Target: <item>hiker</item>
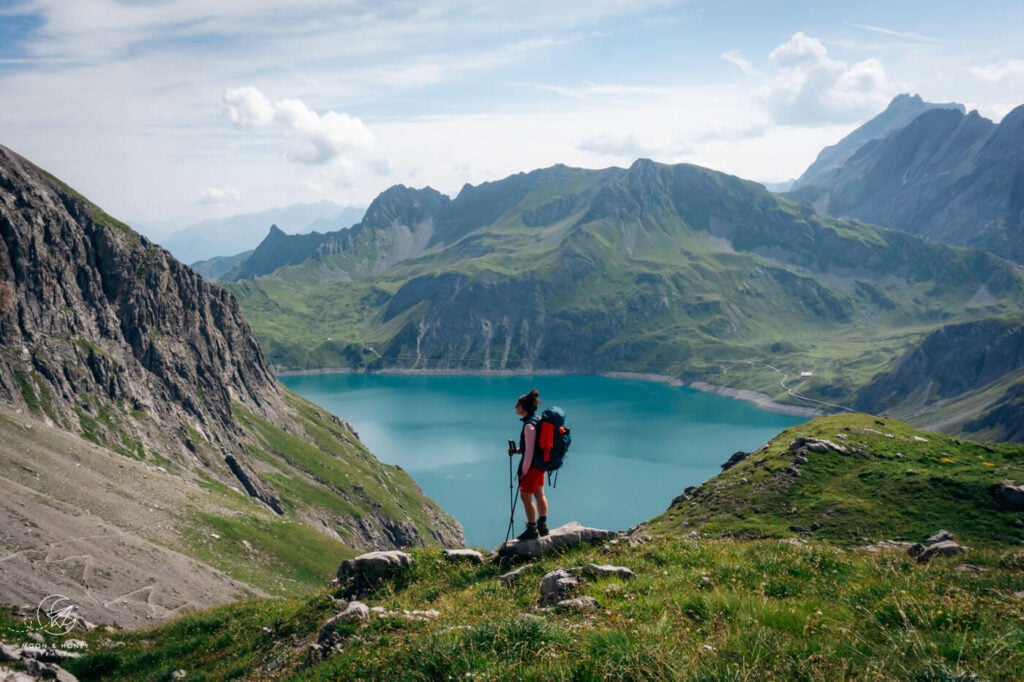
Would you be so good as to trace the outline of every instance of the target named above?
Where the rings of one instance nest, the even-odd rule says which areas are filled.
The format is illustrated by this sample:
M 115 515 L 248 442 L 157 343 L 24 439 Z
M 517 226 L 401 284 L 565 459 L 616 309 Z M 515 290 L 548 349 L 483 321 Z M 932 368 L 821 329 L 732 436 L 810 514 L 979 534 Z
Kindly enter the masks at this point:
M 522 458 L 518 474 L 520 495 L 527 519 L 526 530 L 516 538 L 519 540 L 529 540 L 548 535 L 547 519 L 548 505 L 544 492 L 545 479 L 543 470 L 531 466 L 536 449 L 537 433 L 534 416 L 540 403 L 538 390 L 532 390 L 518 399 L 516 405 L 516 412 L 523 423 L 517 452 L 509 454 L 521 454 Z

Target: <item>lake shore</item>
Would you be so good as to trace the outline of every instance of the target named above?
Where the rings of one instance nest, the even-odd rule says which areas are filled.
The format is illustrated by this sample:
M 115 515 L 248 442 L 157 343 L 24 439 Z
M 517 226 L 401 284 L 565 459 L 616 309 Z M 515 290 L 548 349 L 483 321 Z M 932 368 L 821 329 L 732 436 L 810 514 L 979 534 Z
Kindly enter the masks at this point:
M 702 392 L 715 394 L 752 403 L 760 409 L 776 413 L 810 418 L 824 414 L 822 410 L 777 402 L 765 394 L 750 390 L 718 386 L 701 381 L 686 384 L 676 377 L 651 373 L 615 372 L 604 372 L 596 374 L 602 377 L 654 382 L 675 386 L 686 386 Z M 566 375 L 571 373 L 560 370 L 452 370 L 406 369 L 398 368 L 372 371 L 356 370 L 349 368 L 316 368 L 318 369 L 275 371 L 277 377 L 296 376 L 308 376 L 330 374 L 380 374 L 413 375 L 474 376 L 523 376 L 527 375 L 550 376 Z

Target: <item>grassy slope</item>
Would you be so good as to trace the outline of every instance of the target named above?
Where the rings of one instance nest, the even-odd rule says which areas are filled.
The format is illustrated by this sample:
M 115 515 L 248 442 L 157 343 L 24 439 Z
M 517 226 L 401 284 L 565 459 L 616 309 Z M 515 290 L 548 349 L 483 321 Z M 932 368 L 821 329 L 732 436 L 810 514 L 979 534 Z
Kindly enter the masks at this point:
M 20 418 L 0 412 L 0 432 L 21 457 L 32 447 L 34 466 L 27 459 L 24 466 L 43 467 L 47 477 L 20 476 L 19 483 L 44 495 L 54 490 L 76 489 L 72 507 L 98 516 L 115 528 L 134 528 L 136 521 L 148 520 L 150 503 L 168 511 L 140 535 L 146 540 L 193 558 L 243 584 L 273 595 L 296 595 L 321 584 L 343 558 L 354 556 L 365 541 L 354 532 L 362 516 L 385 517 L 397 523 L 412 523 L 425 543 L 436 543 L 432 523 L 444 514 L 420 489 L 404 470 L 378 462 L 355 437 L 316 406 L 282 388 L 296 419 L 287 432 L 236 406 L 236 419 L 251 435 L 248 457 L 281 498 L 286 516 L 278 516 L 240 490 L 240 484 L 228 475 L 226 484 L 203 469 L 171 460 L 130 437 L 133 422 L 151 417 L 112 405 L 100 405 L 94 418 L 82 413 L 83 438 L 52 431 L 39 422 L 33 427 L 24 427 Z M 192 440 L 197 460 L 213 464 L 222 460 L 215 447 L 194 433 Z M 110 502 L 107 490 L 92 479 L 98 476 L 121 491 L 116 505 Z M 164 479 L 159 496 L 140 482 L 144 475 Z M 36 497 L 25 497 L 30 516 Z M 23 471 L 11 465 L 10 476 Z M 34 410 L 43 416 L 41 404 Z
M 900 536 L 920 540 L 943 528 L 952 532 L 965 544 L 978 547 L 999 547 L 1016 541 L 1021 534 L 1010 525 L 1020 515 L 995 509 L 989 488 L 1005 479 L 1024 480 L 1024 446 L 974 443 L 914 429 L 898 421 L 858 414 L 847 414 L 820 418 L 788 429 L 743 461 L 691 492 L 691 500 L 681 500 L 647 525 L 658 533 L 697 530 L 703 534 L 745 537 L 787 536 L 790 527 L 815 528 L 814 535 L 845 547 Z M 825 454 L 809 453 L 798 477 L 791 474 L 795 453 L 788 446 L 800 436 L 831 441 L 848 450 L 846 456 L 831 450 Z
M 428 623 L 375 613 L 367 623 L 337 626 L 343 649 L 323 662 L 309 662 L 307 651 L 323 622 L 339 609 L 325 588 L 295 600 L 254 600 L 188 616 L 153 630 L 89 635 L 90 655 L 69 667 L 83 679 L 168 679 L 174 670 L 185 669 L 191 679 L 691 679 L 1011 679 L 1024 665 L 1024 616 L 1019 606 L 1024 557 L 1009 515 L 993 511 L 984 491 L 993 479 L 1021 477 L 1024 453 L 1020 447 L 991 447 L 941 438 L 891 421 L 858 415 L 819 419 L 785 433 L 744 462 L 702 486 L 720 499 L 696 497 L 697 507 L 674 508 L 648 525 L 653 541 L 632 548 L 623 541 L 603 549 L 582 547 L 535 562 L 516 586 L 505 588 L 495 578 L 505 570 L 494 564 L 455 567 L 442 561 L 437 550 L 416 549 L 413 569 L 396 582 L 382 586 L 365 601 L 392 610 L 436 609 L 441 615 Z M 538 581 L 547 571 L 591 562 L 629 567 L 637 578 L 588 580 L 579 591 L 599 600 L 601 608 L 586 615 L 538 609 Z M 966 558 L 937 557 L 925 566 L 896 550 L 874 554 L 847 550 L 863 536 L 876 540 L 901 535 L 920 539 L 944 525 L 973 548 Z M 844 441 L 862 454 L 812 456 L 795 486 L 771 487 L 772 472 L 790 458 L 784 449 L 797 430 L 803 435 Z M 793 539 L 789 524 L 825 520 L 813 539 Z M 907 489 L 906 480 L 925 481 L 924 489 Z M 10 631 L 16 623 L 0 618 L 0 627 Z M 695 529 L 704 535 L 699 541 L 687 536 Z
M 930 679 L 1011 679 L 1024 663 L 1024 623 L 1014 591 L 1019 588 L 1024 560 L 1022 552 L 977 551 L 970 558 L 984 573 L 964 573 L 955 560 L 939 559 L 924 568 L 900 553 L 866 554 L 845 552 L 823 542 L 797 545 L 776 541 L 688 541 L 664 538 L 638 548 L 582 549 L 535 563 L 513 589 L 500 586 L 497 566 L 455 567 L 442 563 L 436 551 L 416 550 L 414 570 L 398 585 L 385 585 L 365 601 L 394 611 L 436 608 L 441 615 L 432 622 L 412 622 L 400 616 L 374 616 L 365 624 L 339 626 L 344 651 L 307 668 L 307 649 L 321 626 L 338 608 L 325 590 L 298 600 L 254 600 L 189 616 L 154 630 L 91 637 L 91 655 L 69 667 L 82 679 L 162 680 L 183 669 L 190 679 L 585 679 Z M 588 616 L 537 610 L 539 578 L 556 567 L 608 562 L 634 570 L 636 580 L 606 579 L 587 582 L 579 593 L 595 597 L 602 607 Z

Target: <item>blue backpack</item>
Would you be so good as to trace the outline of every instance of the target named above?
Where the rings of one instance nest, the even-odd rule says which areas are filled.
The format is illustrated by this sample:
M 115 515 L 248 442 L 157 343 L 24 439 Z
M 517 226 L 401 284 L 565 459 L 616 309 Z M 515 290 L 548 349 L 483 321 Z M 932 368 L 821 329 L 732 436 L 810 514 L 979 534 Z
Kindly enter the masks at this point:
M 565 424 L 565 412 L 556 405 L 542 411 L 540 418 L 534 422 L 537 433 L 535 449 L 531 467 L 549 472 L 557 471 L 562 465 L 572 441 L 570 429 Z

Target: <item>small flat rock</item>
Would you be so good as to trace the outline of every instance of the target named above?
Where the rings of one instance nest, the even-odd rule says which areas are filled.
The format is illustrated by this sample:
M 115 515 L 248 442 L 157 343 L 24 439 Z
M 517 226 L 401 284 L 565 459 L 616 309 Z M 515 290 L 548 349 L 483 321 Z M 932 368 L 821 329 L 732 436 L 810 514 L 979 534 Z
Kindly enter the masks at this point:
M 630 579 L 635 578 L 635 574 L 630 568 L 608 565 L 604 565 L 588 564 L 583 567 L 583 571 L 586 575 L 594 577 L 614 577 L 626 579 Z
M 855 548 L 856 551 L 875 553 L 883 551 L 896 550 L 905 552 L 915 545 L 913 543 L 890 540 L 884 540 L 877 543 Z
M 942 542 L 951 541 L 955 540 L 955 536 L 947 530 L 940 530 L 925 541 L 927 545 L 933 545 Z
M 583 544 L 601 542 L 618 535 L 615 531 L 583 527 L 580 523 L 574 521 L 551 530 L 549 535 L 534 540 L 512 541 L 503 544 L 498 550 L 498 557 L 512 559 L 531 559 L 546 553 L 565 547 Z
M 517 569 L 499 576 L 498 578 L 501 583 L 506 586 L 510 586 L 516 584 L 530 567 L 529 565 L 523 565 Z
M 556 608 L 565 611 L 592 611 L 600 608 L 599 602 L 591 596 L 583 596 L 581 597 L 563 600 L 556 603 Z
M 470 549 L 450 549 L 444 551 L 443 555 L 446 561 L 450 563 L 465 563 L 482 564 L 484 560 L 483 555 L 478 551 Z

